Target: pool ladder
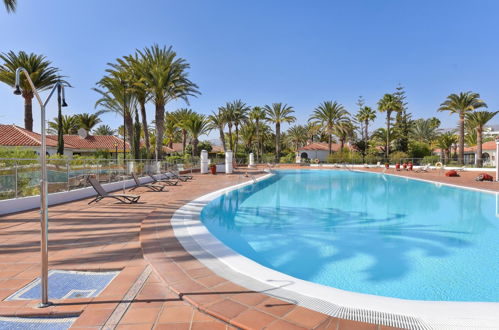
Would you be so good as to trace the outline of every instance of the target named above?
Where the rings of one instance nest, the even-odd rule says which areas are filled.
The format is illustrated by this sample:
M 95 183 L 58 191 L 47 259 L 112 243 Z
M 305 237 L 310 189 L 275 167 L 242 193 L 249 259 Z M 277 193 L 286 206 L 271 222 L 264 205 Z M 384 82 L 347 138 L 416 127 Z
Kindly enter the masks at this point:
M 240 174 L 238 179 L 238 183 L 239 183 L 241 182 L 241 178 L 246 177 L 248 177 L 252 179 L 253 183 L 253 184 L 257 183 L 257 181 L 254 175 L 246 173 L 244 174 Z

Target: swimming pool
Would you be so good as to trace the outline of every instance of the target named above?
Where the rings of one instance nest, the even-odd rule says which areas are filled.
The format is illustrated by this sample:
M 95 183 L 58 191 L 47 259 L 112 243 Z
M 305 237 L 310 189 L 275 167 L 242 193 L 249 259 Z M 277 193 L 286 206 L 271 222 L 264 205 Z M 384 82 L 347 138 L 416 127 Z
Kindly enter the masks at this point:
M 499 236 L 499 220 L 496 216 L 496 198 L 494 194 L 363 172 L 341 171 L 303 170 L 299 171 L 283 171 L 265 180 L 224 194 L 207 204 L 201 212 L 201 220 L 212 234 L 230 248 L 264 266 L 300 279 L 349 291 L 389 297 L 417 300 L 499 302 L 499 254 L 496 241 Z

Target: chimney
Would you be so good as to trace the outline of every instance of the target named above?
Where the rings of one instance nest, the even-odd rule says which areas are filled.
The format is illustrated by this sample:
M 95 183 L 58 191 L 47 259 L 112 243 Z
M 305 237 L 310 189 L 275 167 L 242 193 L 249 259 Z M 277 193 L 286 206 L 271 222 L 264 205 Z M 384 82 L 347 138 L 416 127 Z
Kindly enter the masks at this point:
M 82 140 L 83 139 L 84 139 L 88 137 L 88 133 L 84 128 L 80 128 L 79 130 L 78 128 L 78 134 Z

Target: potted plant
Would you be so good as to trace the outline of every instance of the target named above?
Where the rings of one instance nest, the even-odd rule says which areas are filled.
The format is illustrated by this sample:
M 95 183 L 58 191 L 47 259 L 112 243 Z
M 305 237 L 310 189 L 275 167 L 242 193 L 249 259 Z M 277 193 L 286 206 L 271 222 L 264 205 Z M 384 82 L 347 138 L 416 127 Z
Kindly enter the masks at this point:
M 209 166 L 211 173 L 211 174 L 216 175 L 216 170 L 217 172 L 216 165 L 217 164 L 212 164 Z

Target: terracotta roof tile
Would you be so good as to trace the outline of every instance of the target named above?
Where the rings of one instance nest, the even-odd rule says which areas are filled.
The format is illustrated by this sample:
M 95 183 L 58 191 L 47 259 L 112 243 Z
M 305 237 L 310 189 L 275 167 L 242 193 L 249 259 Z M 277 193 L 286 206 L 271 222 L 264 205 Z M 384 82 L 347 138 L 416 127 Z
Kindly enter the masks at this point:
M 18 146 L 37 147 L 41 145 L 41 135 L 37 133 L 29 131 L 16 125 L 6 125 L 0 124 L 0 146 L 11 146 L 13 147 Z M 53 147 L 57 146 L 57 142 L 50 138 L 47 138 L 47 146 Z
M 329 148 L 328 143 L 318 142 L 313 142 L 303 147 L 299 148 L 299 151 L 305 150 L 318 150 L 329 151 Z M 339 151 L 340 147 L 340 144 L 333 143 L 332 146 L 332 151 Z M 345 148 L 349 148 L 349 146 L 345 144 L 344 146 Z
M 118 148 L 118 152 L 123 150 L 123 140 L 117 137 L 113 136 L 88 136 L 85 138 L 83 138 L 78 135 L 65 135 L 63 136 L 65 144 L 74 149 L 99 150 L 108 151 L 110 152 L 115 151 L 116 146 L 114 145 L 116 144 Z M 57 140 L 57 136 L 53 134 L 50 138 Z M 130 144 L 126 143 L 126 150 L 129 151 L 129 145 Z

